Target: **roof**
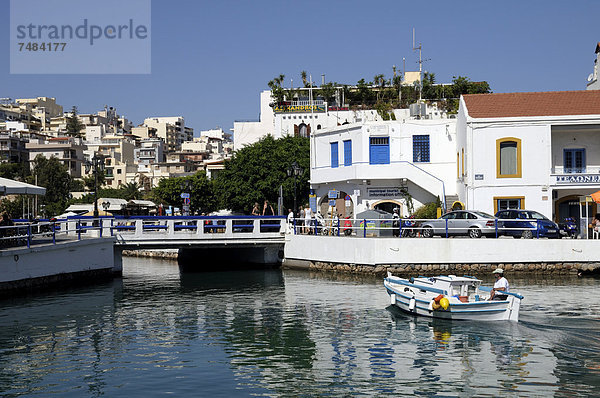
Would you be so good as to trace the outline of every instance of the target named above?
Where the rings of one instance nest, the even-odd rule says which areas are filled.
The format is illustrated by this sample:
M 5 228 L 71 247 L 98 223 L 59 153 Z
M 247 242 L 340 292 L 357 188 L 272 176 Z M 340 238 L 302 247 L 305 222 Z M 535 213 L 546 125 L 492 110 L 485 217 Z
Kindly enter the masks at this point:
M 5 178 L 0 178 L 0 195 L 22 194 L 45 195 L 46 193 L 46 188 L 41 187 L 34 185 Z
M 579 91 L 537 92 L 509 93 L 479 94 L 468 94 L 463 96 L 469 116 L 473 118 L 529 117 L 540 116 L 596 115 L 600 115 L 600 90 L 584 90 Z

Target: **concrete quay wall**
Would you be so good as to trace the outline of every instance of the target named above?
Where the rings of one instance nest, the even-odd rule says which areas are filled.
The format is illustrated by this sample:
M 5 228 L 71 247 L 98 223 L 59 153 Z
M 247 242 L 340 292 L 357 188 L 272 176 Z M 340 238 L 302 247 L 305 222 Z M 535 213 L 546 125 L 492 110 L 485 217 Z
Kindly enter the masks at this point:
M 567 274 L 583 272 L 600 272 L 600 240 L 496 239 L 480 239 L 458 238 L 446 239 L 434 238 L 430 239 L 418 238 L 369 238 L 290 235 L 286 238 L 284 267 L 355 273 L 368 273 L 385 274 L 388 270 L 400 275 L 469 274 L 478 274 L 490 272 L 499 266 L 510 272 Z
M 13 291 L 57 284 L 72 281 L 93 281 L 122 273 L 122 264 L 120 250 L 114 248 L 115 238 L 106 237 L 60 242 L 56 244 L 38 245 L 26 248 L 7 249 L 0 251 L 0 294 L 6 294 Z

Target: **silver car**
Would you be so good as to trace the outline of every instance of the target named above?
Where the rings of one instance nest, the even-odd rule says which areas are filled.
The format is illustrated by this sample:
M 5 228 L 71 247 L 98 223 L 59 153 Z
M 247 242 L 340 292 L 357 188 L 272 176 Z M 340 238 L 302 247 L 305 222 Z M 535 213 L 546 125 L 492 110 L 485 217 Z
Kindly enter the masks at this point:
M 491 237 L 495 237 L 498 230 L 502 228 L 501 223 L 493 216 L 484 212 L 467 210 L 462 210 L 458 211 L 452 211 L 445 214 L 438 219 L 423 222 L 421 226 L 423 237 L 432 237 L 435 235 L 446 236 L 465 235 L 474 238 L 479 238 L 483 235 Z

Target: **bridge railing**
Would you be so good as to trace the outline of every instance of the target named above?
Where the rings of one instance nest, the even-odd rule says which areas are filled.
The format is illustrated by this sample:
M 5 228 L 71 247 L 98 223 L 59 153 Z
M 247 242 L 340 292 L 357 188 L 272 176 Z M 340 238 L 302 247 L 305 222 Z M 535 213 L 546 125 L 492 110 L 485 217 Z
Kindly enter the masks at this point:
M 117 235 L 127 240 L 142 240 L 161 236 L 167 239 L 207 239 L 264 238 L 281 237 L 286 228 L 286 219 L 282 216 L 245 216 L 150 216 L 116 217 L 103 221 L 102 228 L 103 232 L 112 235 Z

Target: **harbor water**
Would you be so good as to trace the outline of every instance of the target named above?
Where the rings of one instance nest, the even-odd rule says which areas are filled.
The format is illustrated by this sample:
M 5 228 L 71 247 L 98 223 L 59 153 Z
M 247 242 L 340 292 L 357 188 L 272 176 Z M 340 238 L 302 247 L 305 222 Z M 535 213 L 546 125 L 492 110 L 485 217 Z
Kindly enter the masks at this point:
M 124 257 L 123 277 L 103 284 L 50 291 L 0 300 L 0 396 L 84 397 L 109 396 L 147 397 L 152 396 L 336 396 L 595 396 L 600 385 L 600 279 L 571 277 L 549 278 L 539 277 L 509 278 L 512 289 L 524 295 L 519 323 L 439 322 L 405 315 L 392 310 L 380 277 L 277 270 L 181 273 L 175 262 Z

